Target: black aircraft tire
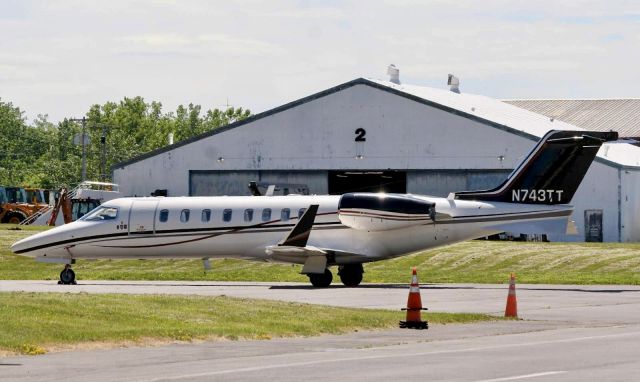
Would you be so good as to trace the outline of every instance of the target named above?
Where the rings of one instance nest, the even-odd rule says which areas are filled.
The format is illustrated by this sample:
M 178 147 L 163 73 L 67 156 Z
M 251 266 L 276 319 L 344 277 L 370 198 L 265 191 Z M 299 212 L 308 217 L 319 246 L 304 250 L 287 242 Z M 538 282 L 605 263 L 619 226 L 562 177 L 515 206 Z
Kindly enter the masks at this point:
M 362 282 L 363 276 L 363 269 L 361 264 L 356 264 L 352 265 L 347 265 L 340 267 L 339 272 L 339 276 L 344 286 L 351 287 L 356 287 Z
M 333 279 L 333 275 L 329 269 L 325 269 L 325 272 L 322 274 L 308 274 L 309 279 L 312 285 L 317 288 L 325 288 L 329 287 Z
M 25 216 L 19 213 L 13 212 L 15 213 L 10 213 L 5 219 L 5 223 L 14 224 L 18 224 L 24 220 L 25 220 Z
M 67 268 L 60 273 L 60 282 L 63 284 L 75 284 L 75 273 L 71 268 Z

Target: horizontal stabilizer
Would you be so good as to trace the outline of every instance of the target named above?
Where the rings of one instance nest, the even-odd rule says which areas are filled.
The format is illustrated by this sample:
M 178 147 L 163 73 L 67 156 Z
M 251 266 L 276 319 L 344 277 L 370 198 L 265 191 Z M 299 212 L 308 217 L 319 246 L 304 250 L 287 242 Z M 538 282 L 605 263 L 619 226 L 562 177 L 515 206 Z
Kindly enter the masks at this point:
M 551 219 L 522 221 L 510 223 L 503 223 L 492 226 L 489 227 L 498 231 L 525 234 L 566 234 L 571 227 L 569 225 L 569 216 L 562 216 Z

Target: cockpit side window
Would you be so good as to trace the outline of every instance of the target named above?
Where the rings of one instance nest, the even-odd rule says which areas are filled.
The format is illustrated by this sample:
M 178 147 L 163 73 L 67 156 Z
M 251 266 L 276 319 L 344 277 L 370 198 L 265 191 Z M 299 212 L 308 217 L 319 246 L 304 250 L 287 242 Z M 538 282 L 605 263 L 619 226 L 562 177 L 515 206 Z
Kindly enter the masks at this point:
M 91 221 L 112 220 L 117 218 L 118 214 L 118 208 L 114 207 L 100 206 L 83 216 L 80 220 Z

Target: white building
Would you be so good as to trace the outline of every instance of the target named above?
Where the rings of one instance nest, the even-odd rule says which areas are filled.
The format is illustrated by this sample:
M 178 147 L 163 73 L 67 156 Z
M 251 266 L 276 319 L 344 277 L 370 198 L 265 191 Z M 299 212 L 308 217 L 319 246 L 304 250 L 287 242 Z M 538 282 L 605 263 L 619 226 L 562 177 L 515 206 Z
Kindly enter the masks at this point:
M 575 126 L 487 97 L 431 88 L 397 84 L 391 82 L 359 78 L 254 116 L 187 141 L 183 141 L 113 166 L 113 178 L 125 195 L 148 195 L 156 189 L 167 189 L 170 196 L 189 195 L 248 195 L 248 181 L 307 184 L 311 193 L 318 194 L 381 190 L 443 196 L 455 191 L 492 188 L 501 182 L 542 135 L 551 129 L 581 130 Z M 640 148 L 626 143 L 610 143 L 603 147 L 574 198 L 574 217 L 579 235 L 550 238 L 565 241 L 603 240 L 610 242 L 640 241 Z

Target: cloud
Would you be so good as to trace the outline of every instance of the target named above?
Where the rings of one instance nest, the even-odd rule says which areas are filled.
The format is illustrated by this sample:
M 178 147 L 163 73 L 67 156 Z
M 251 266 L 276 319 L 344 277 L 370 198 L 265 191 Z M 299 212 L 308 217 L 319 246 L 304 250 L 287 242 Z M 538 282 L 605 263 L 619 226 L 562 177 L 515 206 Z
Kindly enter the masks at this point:
M 231 59 L 240 56 L 258 56 L 262 57 L 281 54 L 285 52 L 283 48 L 273 44 L 255 39 L 239 38 L 224 34 L 204 34 L 188 36 L 170 33 L 161 34 L 146 34 L 127 36 L 119 40 L 124 44 L 120 49 L 120 53 L 161 54 L 180 54 L 184 55 L 201 56 L 209 52 L 219 55 L 224 55 Z
M 252 39 L 237 38 L 229 35 L 221 34 L 213 34 L 215 35 L 204 34 L 197 37 L 198 41 L 202 42 L 203 44 L 211 46 L 216 49 L 218 53 L 236 55 L 262 56 L 283 54 L 286 51 L 281 47 L 277 45 L 263 41 Z
M 154 34 L 148 33 L 146 34 L 122 37 L 122 41 L 134 44 L 155 47 L 181 47 L 191 45 L 194 41 L 186 37 L 170 33 Z
M 49 113 L 54 120 L 69 115 L 80 115 L 92 103 L 138 95 L 163 102 L 169 109 L 177 103 L 223 104 L 229 96 L 235 105 L 248 107 L 256 112 L 357 77 L 386 78 L 386 66 L 392 62 L 400 68 L 402 82 L 443 87 L 448 73 L 455 73 L 462 79 L 463 89 L 503 97 L 565 97 L 638 96 L 632 87 L 620 87 L 618 83 L 634 83 L 640 80 L 635 63 L 640 62 L 640 10 L 632 1 L 604 2 L 595 0 L 553 1 L 498 0 L 481 2 L 469 0 L 374 0 L 363 3 L 355 0 L 315 1 L 281 0 L 266 2 L 256 0 L 215 2 L 192 0 L 128 0 L 98 1 L 62 0 L 46 3 L 31 0 L 13 1 L 9 5 L 14 6 L 0 17 L 3 36 L 0 53 L 1 77 L 0 94 L 31 114 Z

